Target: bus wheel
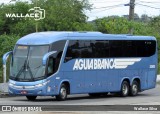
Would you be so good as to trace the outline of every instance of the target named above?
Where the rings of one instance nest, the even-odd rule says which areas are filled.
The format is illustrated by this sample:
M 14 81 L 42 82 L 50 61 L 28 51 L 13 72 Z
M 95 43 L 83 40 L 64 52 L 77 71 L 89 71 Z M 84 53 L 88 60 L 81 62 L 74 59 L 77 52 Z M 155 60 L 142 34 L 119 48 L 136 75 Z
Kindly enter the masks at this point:
M 138 82 L 137 81 L 133 81 L 130 91 L 130 95 L 132 96 L 136 96 L 138 94 L 139 86 Z
M 38 96 L 26 96 L 26 97 L 29 101 L 33 101 L 37 99 L 35 98 Z
M 62 84 L 60 88 L 59 96 L 58 94 L 56 97 L 56 99 L 60 101 L 64 101 L 67 97 L 67 86 L 64 84 Z
M 124 97 L 128 96 L 129 92 L 129 85 L 127 81 L 123 81 L 122 85 L 121 86 L 121 92 L 120 93 L 122 97 Z

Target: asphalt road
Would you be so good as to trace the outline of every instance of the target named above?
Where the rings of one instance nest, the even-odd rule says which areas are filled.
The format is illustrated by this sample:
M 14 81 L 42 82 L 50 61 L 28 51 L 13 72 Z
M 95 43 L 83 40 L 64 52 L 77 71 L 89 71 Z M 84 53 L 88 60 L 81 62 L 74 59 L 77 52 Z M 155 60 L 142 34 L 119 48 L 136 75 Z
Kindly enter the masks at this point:
M 65 101 L 55 101 L 57 100 L 53 97 L 37 97 L 37 100 L 35 101 L 29 101 L 25 98 L 27 97 L 14 97 L 0 98 L 0 105 L 160 105 L 160 85 L 157 85 L 156 88 L 148 90 L 145 91 L 138 94 L 138 96 L 134 97 L 128 96 L 130 97 L 121 97 L 114 95 L 109 95 L 104 97 L 92 98 L 87 95 L 89 94 L 87 94 L 69 95 L 67 100 Z M 92 113 L 94 114 L 94 113 L 96 114 L 96 112 Z M 88 112 L 87 112 L 87 113 L 91 114 Z M 113 111 L 112 113 L 114 114 Z M 156 113 L 158 112 L 153 112 Z M 101 113 L 103 113 L 102 111 Z M 125 111 L 124 113 L 126 113 Z
M 121 97 L 114 95 L 109 95 L 104 97 L 92 98 L 87 95 L 89 94 L 87 94 L 69 95 L 67 100 L 65 101 L 56 101 L 55 97 L 37 97 L 36 101 L 29 101 L 25 98 L 27 97 L 14 97 L 0 98 L 0 105 L 133 105 L 131 104 L 135 105 L 139 104 L 140 105 L 160 105 L 160 85 L 157 85 L 156 88 L 148 90 L 145 91 L 138 94 L 138 96 L 132 97 L 133 96 L 125 97 Z

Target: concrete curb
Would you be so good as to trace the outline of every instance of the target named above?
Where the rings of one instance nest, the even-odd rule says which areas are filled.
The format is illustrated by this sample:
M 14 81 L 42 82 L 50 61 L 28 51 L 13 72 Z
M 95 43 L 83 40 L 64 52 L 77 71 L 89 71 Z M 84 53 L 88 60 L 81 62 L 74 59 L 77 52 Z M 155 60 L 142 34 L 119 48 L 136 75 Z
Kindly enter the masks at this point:
M 8 93 L 0 93 L 0 98 L 4 98 L 11 97 L 16 97 L 18 96 L 12 95 L 11 95 Z
M 7 93 L 2 93 L 4 92 L 0 93 L 0 98 L 8 97 L 10 95 Z

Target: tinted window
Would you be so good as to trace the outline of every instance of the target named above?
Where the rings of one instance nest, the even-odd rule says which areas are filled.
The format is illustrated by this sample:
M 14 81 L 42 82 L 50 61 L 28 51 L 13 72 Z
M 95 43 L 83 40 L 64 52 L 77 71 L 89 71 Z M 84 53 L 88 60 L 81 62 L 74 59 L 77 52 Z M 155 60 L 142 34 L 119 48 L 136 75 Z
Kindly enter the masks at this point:
M 92 56 L 92 44 L 90 40 L 85 40 L 87 41 L 79 41 L 80 45 L 79 47 L 80 57 L 83 58 L 91 58 Z
M 92 51 L 93 49 L 92 54 L 94 58 L 104 58 L 109 57 L 110 49 L 109 45 L 109 41 L 105 40 L 107 41 L 103 40 L 95 40 L 97 41 L 92 41 Z
M 147 56 L 151 56 L 155 54 L 156 50 L 156 42 L 154 41 L 146 41 L 146 49 L 148 53 L 147 52 Z
M 137 55 L 136 41 L 123 41 L 123 47 L 122 54 L 123 52 L 122 56 L 125 57 L 136 57 Z
M 79 46 L 79 44 L 80 46 L 79 41 L 69 41 L 69 44 L 67 50 L 65 60 L 66 58 L 66 62 L 67 61 L 71 59 L 78 58 L 80 57 L 80 53 Z
M 74 41 L 70 41 L 68 46 L 66 55 L 65 60 L 66 61 L 76 58 L 102 58 L 113 57 L 111 58 L 118 57 L 147 57 L 151 56 L 155 53 L 156 47 L 156 41 L 152 41 L 130 40 L 78 40 Z
M 67 49 L 65 60 L 66 61 L 76 58 L 88 58 L 92 57 L 92 46 L 90 45 L 92 45 L 90 40 L 86 41 L 81 40 L 77 41 L 79 40 L 75 41 L 70 41 Z
M 122 57 L 122 56 L 123 52 L 122 54 L 123 50 L 122 51 L 123 42 L 121 41 L 112 40 L 114 41 L 109 41 L 110 45 L 110 57 Z
M 137 48 L 137 57 L 147 57 L 151 56 L 155 53 L 156 47 L 156 42 L 154 41 L 138 41 L 136 42 Z
M 52 55 L 54 56 L 50 57 L 48 64 L 48 75 L 50 75 L 54 73 L 58 70 L 59 65 L 62 55 L 63 51 L 66 41 L 56 41 L 58 42 L 54 42 L 51 46 L 51 51 L 58 51 L 54 54 Z

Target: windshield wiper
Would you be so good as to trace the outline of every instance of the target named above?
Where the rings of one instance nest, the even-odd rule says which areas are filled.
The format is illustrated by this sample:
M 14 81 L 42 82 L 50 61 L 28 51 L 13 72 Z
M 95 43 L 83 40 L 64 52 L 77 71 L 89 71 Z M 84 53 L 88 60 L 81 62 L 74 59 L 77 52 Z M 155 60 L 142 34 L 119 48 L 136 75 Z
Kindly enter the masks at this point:
M 26 59 L 23 65 L 18 72 L 15 78 L 16 81 L 24 70 L 26 65 L 27 59 Z
M 26 66 L 26 71 L 28 70 L 31 77 L 32 82 L 34 80 L 33 75 L 30 68 L 29 64 L 29 60 L 28 63 Z M 24 78 L 24 80 L 26 76 L 25 74 Z M 26 74 L 26 72 L 24 73 Z
M 34 80 L 33 75 L 29 66 L 29 61 L 27 65 L 26 61 L 27 63 L 27 60 L 25 60 L 24 64 L 19 71 L 15 79 L 16 81 L 22 73 L 23 71 L 24 73 L 24 80 L 27 80 L 25 79 L 26 75 L 26 73 L 28 70 L 31 77 L 32 82 Z
M 28 70 L 32 80 L 34 80 L 33 75 L 30 68 L 29 63 L 29 52 L 30 48 L 29 47 L 27 57 L 24 63 L 24 64 L 19 71 L 15 78 L 15 80 L 19 80 L 18 79 L 22 73 L 23 71 L 24 73 L 24 80 L 26 76 L 26 73 Z

